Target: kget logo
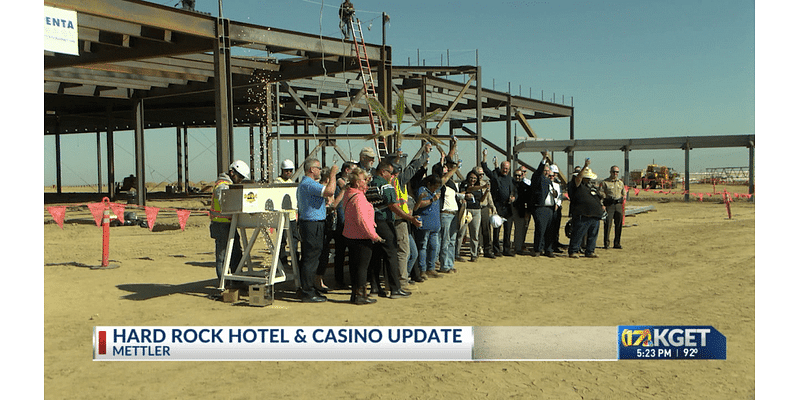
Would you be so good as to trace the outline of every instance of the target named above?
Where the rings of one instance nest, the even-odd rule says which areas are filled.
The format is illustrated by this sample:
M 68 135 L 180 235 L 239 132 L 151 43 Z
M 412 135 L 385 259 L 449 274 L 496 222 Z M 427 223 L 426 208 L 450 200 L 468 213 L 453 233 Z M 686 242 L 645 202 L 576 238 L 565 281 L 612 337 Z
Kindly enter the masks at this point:
M 249 193 L 245 194 L 244 199 L 249 203 L 254 203 L 257 198 L 257 196 L 255 192 L 247 192 Z
M 620 359 L 726 359 L 726 337 L 710 326 L 618 326 L 618 353 Z
M 627 347 L 630 346 L 635 346 L 652 347 L 652 335 L 650 329 L 638 329 L 634 330 L 628 329 L 624 329 L 621 334 L 620 340 L 623 346 Z

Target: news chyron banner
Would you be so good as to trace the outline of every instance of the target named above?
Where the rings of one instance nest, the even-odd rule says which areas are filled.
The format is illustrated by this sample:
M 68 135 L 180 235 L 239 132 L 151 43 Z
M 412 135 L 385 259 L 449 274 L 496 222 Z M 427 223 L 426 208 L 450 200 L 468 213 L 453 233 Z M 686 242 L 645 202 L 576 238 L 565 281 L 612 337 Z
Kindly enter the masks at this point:
M 499 361 L 614 361 L 624 359 L 726 359 L 725 337 L 710 326 L 519 327 L 440 326 L 354 327 L 301 326 L 297 327 L 211 326 L 200 327 L 176 326 L 146 327 L 116 326 L 97 326 L 93 334 L 93 360 L 98 361 L 217 361 L 255 360 L 262 361 Z

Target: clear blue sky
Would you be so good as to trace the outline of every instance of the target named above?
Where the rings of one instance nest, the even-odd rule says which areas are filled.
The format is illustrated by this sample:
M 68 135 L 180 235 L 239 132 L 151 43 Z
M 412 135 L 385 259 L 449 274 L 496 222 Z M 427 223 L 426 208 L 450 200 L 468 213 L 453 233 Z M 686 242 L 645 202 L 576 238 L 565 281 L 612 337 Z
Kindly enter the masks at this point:
M 451 65 L 475 65 L 477 51 L 484 86 L 523 95 L 575 104 L 575 138 L 632 138 L 670 136 L 755 134 L 755 5 L 752 0 L 686 1 L 418 1 L 392 2 L 353 0 L 368 42 L 381 43 L 381 11 L 390 15 L 391 21 L 386 30 L 386 42 L 392 47 L 394 65 L 417 65 L 419 52 L 420 64 L 439 66 L 449 49 Z M 223 16 L 238 21 L 338 38 L 338 1 L 294 0 L 223 0 Z M 63 184 L 96 184 L 95 134 L 62 137 Z M 175 130 L 167 129 L 164 134 L 147 133 L 147 180 L 152 182 L 176 180 Z M 215 175 L 214 130 L 190 130 L 190 180 L 212 180 Z M 747 166 L 748 149 L 692 150 L 691 171 L 704 171 L 706 167 Z M 681 150 L 631 151 L 631 169 L 638 169 L 653 161 L 683 170 L 684 156 Z M 134 172 L 132 133 L 116 133 L 116 180 Z M 569 119 L 531 122 L 539 137 L 569 139 Z M 592 156 L 593 167 L 604 174 L 612 164 L 623 164 L 622 152 L 576 153 L 576 160 Z M 55 184 L 53 138 L 44 138 L 44 185 Z M 249 160 L 247 129 L 236 130 L 235 157 Z M 504 123 L 484 124 L 484 135 L 498 143 L 505 143 Z M 217 0 L 197 0 L 195 9 L 217 15 L 219 8 Z M 468 167 L 475 163 L 470 142 L 462 142 L 461 155 Z M 343 147 L 356 153 L 366 143 L 353 143 Z M 350 133 L 368 132 L 369 126 L 350 127 Z M 558 152 L 556 162 L 566 167 L 566 155 Z M 526 154 L 522 158 L 530 162 L 539 161 L 536 154 Z M 291 153 L 286 142 L 281 146 L 284 157 Z M 171 6 L 179 1 L 153 1 Z M 517 135 L 525 135 L 518 126 Z

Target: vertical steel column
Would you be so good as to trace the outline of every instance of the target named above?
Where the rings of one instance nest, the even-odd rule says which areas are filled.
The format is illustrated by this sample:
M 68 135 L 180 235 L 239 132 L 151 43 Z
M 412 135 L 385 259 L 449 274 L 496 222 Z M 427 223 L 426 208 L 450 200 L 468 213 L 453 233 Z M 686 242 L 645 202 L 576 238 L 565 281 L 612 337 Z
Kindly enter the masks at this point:
M 61 136 L 58 132 L 58 126 L 57 128 L 55 138 L 56 174 L 56 190 L 58 194 L 62 194 L 62 178 L 61 155 Z
M 254 149 L 255 151 L 254 132 L 254 127 L 251 125 L 249 128 L 249 133 L 250 161 L 249 165 L 251 166 L 252 178 L 255 182 L 255 173 L 256 167 L 255 160 L 255 156 Z
M 138 97 L 135 101 L 134 109 L 135 121 L 134 139 L 135 151 L 136 179 L 137 184 L 136 197 L 136 204 L 140 206 L 144 206 L 146 201 L 145 168 L 144 133 L 144 100 Z
M 481 146 L 483 145 L 482 130 L 482 88 L 481 67 L 477 65 L 477 55 L 476 57 L 476 131 L 476 165 L 480 164 L 481 156 Z
M 183 186 L 183 177 L 182 154 L 181 127 L 176 127 L 176 140 L 177 172 L 178 192 L 181 192 L 181 186 Z
M 214 47 L 214 63 L 216 119 L 217 159 L 217 174 L 226 171 L 233 159 L 233 116 L 231 76 L 231 68 L 229 28 L 229 19 L 218 18 L 216 22 L 217 46 Z
M 427 115 L 427 74 L 421 78 L 421 87 L 419 93 L 421 99 L 420 110 L 420 117 Z M 427 130 L 427 123 L 423 122 L 420 126 L 420 132 L 424 134 Z M 439 132 L 430 132 L 431 135 L 435 135 Z
M 102 194 L 102 166 L 101 137 L 101 133 L 99 129 L 96 133 L 96 139 L 97 161 L 97 176 L 98 190 L 98 194 Z
M 297 162 L 300 158 L 300 141 L 295 139 L 294 144 L 294 157 L 291 162 Z M 301 127 L 297 124 L 297 120 L 295 118 L 294 123 L 294 134 L 296 135 L 300 132 L 299 128 Z M 284 160 L 279 160 L 282 161 Z
M 107 171 L 108 193 L 109 200 L 116 201 L 115 175 L 114 146 L 114 136 L 113 125 L 112 108 L 109 104 L 106 109 L 107 119 L 106 144 L 107 151 Z
M 567 154 L 567 162 L 569 175 L 570 177 L 575 166 L 574 161 L 574 150 L 573 152 L 570 146 L 570 149 Z M 570 117 L 570 140 L 575 140 L 574 129 L 574 108 Z
M 189 194 L 189 167 L 188 144 L 188 127 L 184 125 L 183 130 L 183 135 L 184 157 L 184 192 Z
M 304 153 L 304 160 L 308 158 L 310 153 L 309 144 L 309 139 L 305 139 L 304 142 L 305 142 Z M 304 124 L 304 134 L 306 138 L 309 133 L 309 122 L 308 118 L 303 120 Z M 296 165 L 296 171 L 300 170 L 300 168 L 304 168 L 300 165 Z M 299 159 L 294 162 L 299 162 Z
M 281 133 L 280 98 L 280 86 L 279 82 L 276 82 L 274 91 L 275 95 L 275 120 L 276 134 L 277 140 L 275 143 L 275 149 L 276 153 L 275 160 L 272 164 L 276 176 L 281 172 L 277 170 L 281 157 L 280 147 Z
M 748 147 L 749 149 L 749 159 L 748 182 L 748 192 L 751 196 L 750 201 L 753 202 L 755 201 L 755 195 L 754 197 L 755 187 L 754 178 L 755 174 L 754 153 L 754 144 L 752 141 Z
M 265 128 L 262 122 L 259 126 L 260 155 L 261 175 L 261 182 L 267 182 L 267 167 L 265 154 L 266 148 L 266 141 Z
M 630 151 L 629 146 L 625 146 L 623 150 L 624 152 L 624 178 L 623 178 L 625 186 L 630 186 L 629 162 L 629 155 Z
M 685 170 L 684 187 L 683 189 L 685 193 L 684 195 L 684 199 L 686 202 L 690 201 L 690 197 L 689 193 L 690 187 L 690 144 L 688 138 L 684 146 L 685 154 Z
M 516 160 L 513 153 L 512 128 L 512 104 L 511 106 L 512 98 L 510 84 L 509 82 L 509 91 L 507 95 L 506 118 L 506 138 L 507 142 L 506 147 L 506 155 L 508 161 L 512 162 L 512 173 L 516 168 Z

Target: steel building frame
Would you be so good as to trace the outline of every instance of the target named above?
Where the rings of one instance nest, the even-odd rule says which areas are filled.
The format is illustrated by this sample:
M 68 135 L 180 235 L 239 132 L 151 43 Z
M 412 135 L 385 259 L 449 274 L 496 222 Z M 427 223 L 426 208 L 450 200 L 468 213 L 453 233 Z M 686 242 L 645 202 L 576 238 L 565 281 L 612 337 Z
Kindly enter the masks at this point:
M 217 127 L 217 171 L 224 171 L 232 160 L 233 127 L 259 128 L 268 142 L 279 137 L 256 110 L 262 105 L 253 102 L 251 93 L 270 81 L 280 95 L 280 119 L 273 121 L 276 125 L 294 127 L 294 134 L 282 134 L 281 139 L 316 140 L 323 146 L 334 145 L 336 139 L 362 139 L 368 135 L 347 135 L 335 132 L 343 123 L 368 124 L 367 103 L 363 97 L 358 61 L 351 41 L 232 21 L 203 13 L 164 6 L 139 0 L 45 0 L 45 6 L 76 11 L 78 18 L 79 56 L 64 55 L 45 51 L 44 55 L 45 135 L 56 135 L 57 185 L 61 191 L 60 138 L 64 134 L 95 133 L 98 137 L 98 166 L 100 162 L 100 133 L 106 133 L 108 196 L 114 197 L 113 133 L 121 130 L 134 132 L 137 185 L 145 187 L 144 134 L 145 129 L 176 127 L 179 167 L 188 168 L 188 163 L 181 163 L 181 139 L 186 140 L 188 127 Z M 482 143 L 492 147 L 511 160 L 513 153 L 511 135 L 512 122 L 517 120 L 531 137 L 536 137 L 527 120 L 541 118 L 570 118 L 571 127 L 574 108 L 481 88 L 481 66 L 435 67 L 392 67 L 390 46 L 366 44 L 367 54 L 377 75 L 379 98 L 383 104 L 391 104 L 396 93 L 403 93 L 408 111 L 404 123 L 411 123 L 428 111 L 441 107 L 444 113 L 420 129 L 443 139 L 456 136 L 460 139 L 476 141 L 475 151 L 478 156 Z M 503 149 L 482 136 L 482 123 L 506 121 L 507 145 Z M 239 48 L 262 51 L 265 57 L 241 57 L 233 54 Z M 437 133 L 447 120 L 450 131 L 447 135 Z M 144 205 L 146 194 L 139 190 L 136 203 Z M 463 74 L 464 84 L 453 80 Z
M 694 148 L 722 148 L 745 147 L 749 149 L 749 169 L 748 173 L 749 185 L 749 194 L 754 194 L 755 178 L 755 163 L 754 159 L 755 135 L 721 135 L 717 136 L 694 136 L 672 137 L 627 139 L 596 139 L 574 140 L 527 140 L 514 146 L 514 153 L 526 152 L 563 151 L 569 155 L 568 172 L 573 169 L 572 157 L 575 151 L 624 151 L 624 178 L 626 185 L 630 185 L 629 162 L 629 152 L 633 150 L 651 150 L 680 149 L 685 151 L 685 200 L 689 201 L 690 154 L 690 150 Z M 755 196 L 751 196 L 750 200 L 754 202 Z

